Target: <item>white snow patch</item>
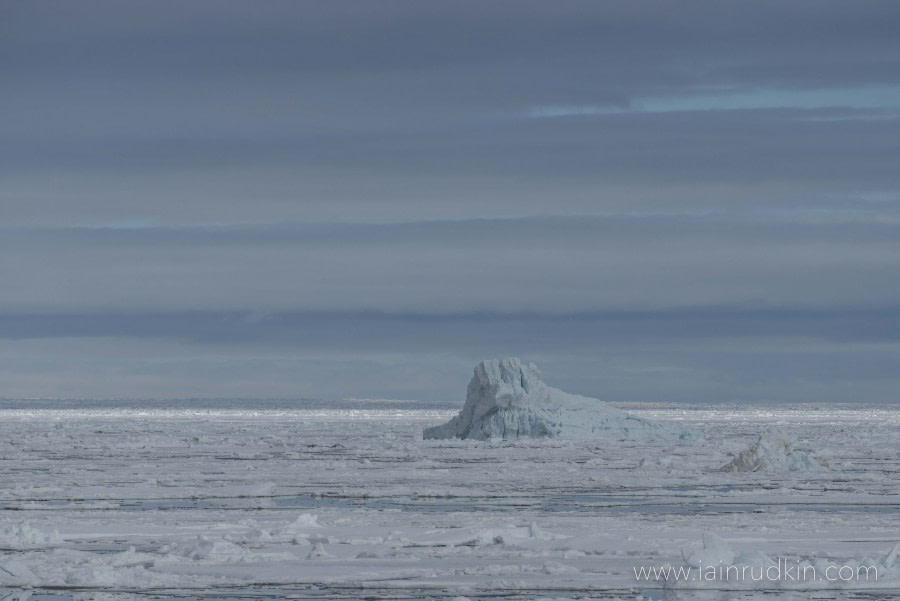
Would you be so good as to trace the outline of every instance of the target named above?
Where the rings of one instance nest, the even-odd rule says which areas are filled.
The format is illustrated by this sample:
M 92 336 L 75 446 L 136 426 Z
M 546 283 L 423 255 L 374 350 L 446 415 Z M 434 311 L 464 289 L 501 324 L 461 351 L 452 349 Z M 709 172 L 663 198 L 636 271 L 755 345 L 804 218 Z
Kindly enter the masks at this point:
M 473 377 L 468 386 L 465 404 L 460 413 L 445 424 L 424 429 L 424 439 L 465 438 L 483 440 L 494 438 L 511 439 L 525 437 L 584 439 L 592 438 L 639 439 L 668 437 L 683 438 L 688 435 L 685 430 L 636 417 L 596 399 L 567 393 L 548 386 L 540 380 L 537 367 L 513 357 L 483 361 L 475 368 Z

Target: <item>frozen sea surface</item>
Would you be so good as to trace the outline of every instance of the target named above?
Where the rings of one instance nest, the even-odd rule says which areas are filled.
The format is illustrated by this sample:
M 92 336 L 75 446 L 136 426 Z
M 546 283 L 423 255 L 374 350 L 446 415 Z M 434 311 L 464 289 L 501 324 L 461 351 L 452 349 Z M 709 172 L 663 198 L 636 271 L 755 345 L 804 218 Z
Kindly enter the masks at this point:
M 0 401 L 0 598 L 45 600 L 104 599 L 556 599 L 887 599 L 900 597 L 900 560 L 890 552 L 900 537 L 900 407 L 848 405 L 738 407 L 629 404 L 628 412 L 699 431 L 701 438 L 688 441 L 422 440 L 422 427 L 447 421 L 459 405 L 361 399 L 336 402 L 298 401 Z M 876 581 L 667 582 L 635 578 L 635 569 L 683 565 L 698 558 L 778 559 L 819 568 L 877 564 L 882 569 Z M 830 461 L 831 469 L 802 473 L 726 473 L 718 469 L 773 427 Z

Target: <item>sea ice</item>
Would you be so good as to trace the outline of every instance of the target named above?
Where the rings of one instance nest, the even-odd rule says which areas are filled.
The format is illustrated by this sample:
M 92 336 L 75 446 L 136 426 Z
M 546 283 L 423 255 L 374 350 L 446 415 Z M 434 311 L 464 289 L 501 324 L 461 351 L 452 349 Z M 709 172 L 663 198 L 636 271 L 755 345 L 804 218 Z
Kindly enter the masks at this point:
M 701 549 L 696 550 L 688 555 L 682 549 L 682 555 L 686 563 L 692 567 L 699 568 L 706 566 L 728 565 L 734 562 L 736 555 L 729 545 L 719 536 L 711 532 L 704 532 L 702 540 L 703 545 Z
M 468 438 L 473 439 L 536 437 L 576 439 L 597 438 L 630 439 L 665 438 L 685 438 L 688 432 L 675 427 L 636 417 L 596 399 L 568 393 L 548 386 L 540 380 L 537 367 L 513 357 L 483 361 L 475 368 L 473 377 L 468 386 L 465 404 L 460 413 L 445 424 L 424 429 L 424 439 Z
M 235 400 L 209 412 L 200 405 L 91 413 L 92 409 L 0 408 L 0 456 L 15 458 L 0 465 L 0 599 L 131 600 L 153 597 L 209 599 L 230 597 L 345 599 L 349 596 L 431 599 L 507 597 L 543 599 L 663 597 L 672 601 L 806 599 L 897 598 L 900 586 L 900 546 L 896 546 L 900 463 L 900 408 L 893 406 L 721 406 L 647 405 L 628 410 L 635 415 L 697 432 L 690 440 L 648 437 L 609 444 L 606 438 L 548 439 L 420 441 L 424 425 L 444 422 L 460 410 L 424 404 L 414 409 L 323 410 L 316 406 L 244 407 Z M 825 472 L 723 473 L 722 440 L 746 440 L 735 453 L 777 424 L 799 450 L 813 449 L 822 458 L 825 441 L 833 467 Z M 747 579 L 719 578 L 676 582 L 671 578 L 637 578 L 636 567 L 717 568 L 727 563 L 747 572 Z M 751 579 L 780 563 L 818 569 L 820 580 Z M 878 578 L 828 582 L 823 573 L 875 566 Z
M 21 549 L 39 547 L 54 546 L 62 541 L 57 530 L 52 530 L 48 532 L 38 528 L 33 527 L 30 523 L 24 522 L 20 523 L 9 523 L 0 525 L 0 547 L 14 549 Z
M 896 589 L 900 575 L 896 565 L 896 557 L 900 543 L 895 544 L 887 554 L 882 557 L 865 556 L 840 560 L 812 557 L 778 555 L 776 559 L 758 550 L 753 549 L 737 552 L 722 538 L 710 532 L 704 532 L 702 540 L 702 547 L 689 553 L 682 549 L 682 557 L 687 565 L 698 570 L 693 578 L 669 578 L 676 572 L 670 571 L 664 573 L 666 588 L 686 588 L 693 589 L 704 586 L 718 588 L 724 583 L 731 589 L 756 589 L 760 591 L 770 591 L 774 589 L 820 589 L 827 588 Z
M 812 452 L 795 448 L 795 442 L 783 433 L 776 431 L 771 431 L 760 436 L 757 442 L 741 452 L 720 469 L 727 472 L 789 472 L 815 470 L 829 467 L 826 459 L 816 457 Z

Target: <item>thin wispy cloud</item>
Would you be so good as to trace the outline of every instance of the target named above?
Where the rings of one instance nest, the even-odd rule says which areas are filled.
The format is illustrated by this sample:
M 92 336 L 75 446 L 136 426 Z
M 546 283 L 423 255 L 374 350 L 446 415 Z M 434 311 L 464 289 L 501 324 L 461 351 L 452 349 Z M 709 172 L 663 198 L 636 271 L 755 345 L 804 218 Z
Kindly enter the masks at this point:
M 900 111 L 900 88 L 891 86 L 871 88 L 866 87 L 807 90 L 788 90 L 766 89 L 733 91 L 729 90 L 707 93 L 700 91 L 693 95 L 635 98 L 625 107 L 613 105 L 554 105 L 531 107 L 522 114 L 529 118 L 548 118 L 613 115 L 632 113 L 659 113 L 693 111 L 761 110 L 772 109 L 873 109 Z M 847 113 L 845 118 L 857 118 L 859 113 Z

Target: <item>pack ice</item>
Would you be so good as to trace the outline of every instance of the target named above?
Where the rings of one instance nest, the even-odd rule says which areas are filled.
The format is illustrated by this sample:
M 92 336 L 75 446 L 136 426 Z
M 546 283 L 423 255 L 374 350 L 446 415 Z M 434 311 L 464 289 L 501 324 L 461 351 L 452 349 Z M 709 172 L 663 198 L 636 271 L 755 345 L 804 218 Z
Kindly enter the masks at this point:
M 755 443 L 735 456 L 730 462 L 721 467 L 721 471 L 732 472 L 786 472 L 805 471 L 823 469 L 829 467 L 828 459 L 817 457 L 812 451 L 795 448 L 795 441 L 782 432 L 775 430 L 762 434 Z
M 685 430 L 636 417 L 596 399 L 568 393 L 548 386 L 540 380 L 540 373 L 536 366 L 513 357 L 483 361 L 475 368 L 473 377 L 468 386 L 466 401 L 460 413 L 445 424 L 424 429 L 424 439 L 468 438 L 473 439 L 537 437 L 575 439 L 598 438 L 627 439 L 641 439 L 662 437 L 685 438 L 688 434 Z

